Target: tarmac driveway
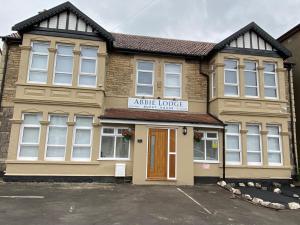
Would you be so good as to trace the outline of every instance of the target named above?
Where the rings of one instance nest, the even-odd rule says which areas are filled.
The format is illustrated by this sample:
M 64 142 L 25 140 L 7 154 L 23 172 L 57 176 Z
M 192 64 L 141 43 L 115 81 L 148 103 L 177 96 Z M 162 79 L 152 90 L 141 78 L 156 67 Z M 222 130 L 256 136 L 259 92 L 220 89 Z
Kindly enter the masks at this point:
M 0 183 L 0 224 L 11 225 L 16 224 L 45 225 L 82 224 L 86 225 L 97 224 L 114 225 L 126 224 L 130 225 L 141 224 L 181 224 L 210 224 L 214 225 L 221 224 L 254 224 L 261 225 L 268 224 L 273 225 L 280 224 L 299 225 L 300 218 L 300 214 L 298 210 L 287 210 L 277 211 L 257 206 L 239 199 L 234 199 L 230 193 L 215 185 L 208 185 L 189 187 L 163 186 L 137 186 L 126 184 L 111 185 L 97 184 L 19 183 Z

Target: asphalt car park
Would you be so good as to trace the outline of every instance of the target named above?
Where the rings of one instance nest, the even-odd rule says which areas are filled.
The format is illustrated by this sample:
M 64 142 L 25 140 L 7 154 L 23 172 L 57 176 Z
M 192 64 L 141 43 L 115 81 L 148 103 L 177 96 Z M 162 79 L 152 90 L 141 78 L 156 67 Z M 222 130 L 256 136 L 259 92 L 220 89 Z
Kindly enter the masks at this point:
M 0 224 L 11 225 L 23 224 L 38 225 L 61 225 L 70 224 L 74 225 L 81 224 L 87 225 L 106 224 L 126 224 L 130 225 L 145 224 L 200 224 L 198 225 L 206 224 L 219 225 L 226 224 L 264 224 L 268 225 L 285 224 L 293 225 L 299 224 L 300 218 L 300 214 L 298 210 L 284 210 L 278 211 L 254 205 L 238 198 L 234 198 L 231 193 L 215 185 L 204 185 L 188 187 L 184 186 L 138 186 L 127 184 L 101 184 L 93 183 L 89 184 L 85 183 L 81 184 L 65 183 L 0 183 Z

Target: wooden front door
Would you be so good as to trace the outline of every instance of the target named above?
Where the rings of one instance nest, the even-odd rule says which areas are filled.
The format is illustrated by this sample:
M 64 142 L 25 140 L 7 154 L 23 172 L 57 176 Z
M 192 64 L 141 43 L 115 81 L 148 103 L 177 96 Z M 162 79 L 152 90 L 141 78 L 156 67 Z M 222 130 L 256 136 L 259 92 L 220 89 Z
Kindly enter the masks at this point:
M 148 158 L 147 177 L 148 179 L 161 180 L 166 180 L 167 178 L 167 169 L 168 159 L 167 161 L 168 153 L 168 129 L 149 129 L 148 146 Z

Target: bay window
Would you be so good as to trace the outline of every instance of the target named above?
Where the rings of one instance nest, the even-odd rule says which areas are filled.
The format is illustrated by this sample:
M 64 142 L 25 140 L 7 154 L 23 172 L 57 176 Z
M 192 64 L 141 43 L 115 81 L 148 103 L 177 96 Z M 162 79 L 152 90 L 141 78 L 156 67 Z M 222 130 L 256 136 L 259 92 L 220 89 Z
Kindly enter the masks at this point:
M 224 68 L 224 95 L 227 96 L 238 96 L 239 94 L 239 87 L 238 68 L 238 62 L 235 60 L 227 59 L 223 61 L 225 65 Z
M 247 125 L 247 131 L 248 129 L 247 136 L 247 160 L 249 165 L 261 165 L 262 163 L 262 158 L 261 141 L 260 130 L 260 126 L 256 124 L 250 124 L 252 125 Z
M 273 63 L 264 63 L 264 94 L 266 98 L 273 98 L 273 99 L 278 97 L 278 89 L 277 82 L 276 65 Z
M 267 137 L 268 141 L 267 140 L 268 152 L 268 159 L 269 165 L 281 165 L 282 163 L 282 156 L 281 145 L 280 130 L 280 126 L 276 125 L 268 125 L 267 128 L 268 133 Z
M 38 158 L 39 147 L 40 137 L 40 126 L 41 114 L 35 113 L 27 113 L 22 115 L 23 117 L 23 121 L 21 126 L 19 146 L 18 159 L 25 160 L 37 160 Z
M 48 49 L 49 47 L 49 43 L 47 42 L 33 42 L 32 44 L 32 48 L 30 60 L 29 71 L 28 78 L 28 82 L 45 84 L 47 82 L 48 72 L 48 59 L 49 53 Z
M 216 132 L 208 132 L 196 131 L 194 132 L 198 132 L 202 134 L 202 137 L 200 141 L 198 141 L 194 140 L 194 161 L 217 162 L 218 162 L 219 159 L 218 154 L 219 156 L 218 139 L 218 133 Z
M 122 131 L 128 128 L 119 128 L 103 127 L 102 130 L 101 137 L 100 158 L 101 159 L 107 159 L 120 160 L 129 159 L 129 157 L 130 141 L 125 139 L 122 135 Z
M 181 96 L 181 78 L 182 68 L 181 64 L 173 64 L 169 63 L 164 65 L 164 97 L 169 98 L 180 98 Z
M 229 123 L 231 124 L 227 124 L 226 128 L 225 139 L 226 144 L 225 147 L 225 155 L 226 163 L 231 164 L 240 164 L 241 162 L 241 154 L 240 135 L 240 124 L 236 123 Z
M 139 96 L 153 96 L 154 88 L 154 63 L 149 61 L 138 61 L 137 64 L 137 68 L 136 87 L 136 95 Z
M 87 87 L 96 87 L 97 79 L 97 48 L 93 47 L 81 47 L 80 62 L 80 68 L 78 85 L 80 86 Z
M 46 159 L 49 160 L 63 160 L 65 159 L 65 155 L 67 136 L 67 123 L 68 117 L 65 115 L 50 115 L 50 120 L 48 128 L 47 142 L 46 155 Z
M 73 51 L 74 47 L 75 46 L 58 44 L 57 46 L 57 50 L 55 66 L 54 80 L 54 84 L 69 85 L 73 84 L 72 83 L 73 62 Z
M 76 116 L 76 122 L 74 127 L 73 146 L 72 156 L 72 160 L 77 161 L 90 161 L 91 157 L 92 136 L 92 127 L 93 117 L 89 116 Z
M 252 61 L 245 61 L 244 64 L 245 65 L 244 72 L 245 91 L 245 96 L 250 97 L 257 97 L 259 96 L 258 89 L 258 76 L 257 67 L 257 63 Z

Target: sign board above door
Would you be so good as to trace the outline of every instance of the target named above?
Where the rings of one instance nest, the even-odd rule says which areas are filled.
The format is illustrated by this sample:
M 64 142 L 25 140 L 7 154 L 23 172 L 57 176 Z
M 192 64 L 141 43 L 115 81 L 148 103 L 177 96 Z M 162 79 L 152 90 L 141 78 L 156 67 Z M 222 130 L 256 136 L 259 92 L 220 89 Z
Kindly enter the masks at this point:
M 188 111 L 188 101 L 174 100 L 151 99 L 137 98 L 128 98 L 128 108 L 144 109 L 155 110 L 175 111 Z

